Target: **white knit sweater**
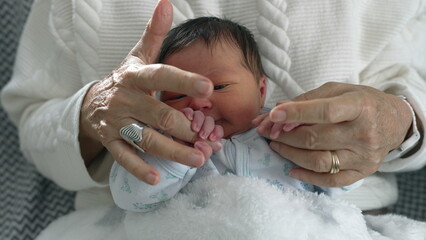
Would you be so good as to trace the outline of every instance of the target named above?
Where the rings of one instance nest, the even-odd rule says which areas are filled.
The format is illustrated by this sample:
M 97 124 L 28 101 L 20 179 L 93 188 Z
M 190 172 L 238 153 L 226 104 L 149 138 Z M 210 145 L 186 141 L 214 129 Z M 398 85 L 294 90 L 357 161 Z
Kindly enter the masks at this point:
M 204 15 L 224 16 L 248 27 L 254 34 L 261 50 L 263 64 L 271 81 L 268 88 L 268 104 L 272 105 L 279 100 L 289 99 L 330 81 L 369 85 L 390 93 L 405 95 L 414 108 L 420 121 L 426 124 L 426 84 L 413 67 L 426 67 L 413 62 L 412 44 L 426 35 L 414 30 L 420 21 L 414 17 L 422 10 L 420 0 L 393 0 L 357 1 L 335 0 L 329 1 L 307 0 L 174 0 L 174 25 L 186 19 Z M 25 155 L 34 162 L 40 172 L 64 188 L 78 190 L 105 186 L 112 159 L 108 153 L 92 167 L 93 172 L 88 172 L 81 157 L 78 140 L 80 106 L 86 90 L 95 81 L 103 79 L 120 63 L 140 37 L 156 4 L 156 0 L 40 0 L 36 0 L 22 37 L 12 80 L 4 89 L 1 100 L 4 107 L 20 130 L 21 147 Z M 403 171 L 417 169 L 426 164 L 426 148 L 424 143 L 419 151 L 406 159 L 396 159 L 382 166 L 381 171 Z

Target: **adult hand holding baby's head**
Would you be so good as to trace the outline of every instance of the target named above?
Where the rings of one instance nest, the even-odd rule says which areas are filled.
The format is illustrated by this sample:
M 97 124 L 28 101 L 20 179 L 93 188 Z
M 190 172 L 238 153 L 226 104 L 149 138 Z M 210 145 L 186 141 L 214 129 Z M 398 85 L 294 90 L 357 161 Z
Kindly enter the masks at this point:
M 198 74 L 184 71 L 174 67 L 160 64 L 155 64 L 164 38 L 171 27 L 173 16 L 173 8 L 169 0 L 160 0 L 157 5 L 141 39 L 117 68 L 103 80 L 93 85 L 86 94 L 81 110 L 79 139 L 83 157 L 88 165 L 104 146 L 118 163 L 139 179 L 150 184 L 156 184 L 159 180 L 159 174 L 157 170 L 147 164 L 138 157 L 133 147 L 120 136 L 120 129 L 134 123 L 145 124 L 154 127 L 141 130 L 143 139 L 136 144 L 145 151 L 156 156 L 178 162 L 189 166 L 198 167 L 202 165 L 206 159 L 204 153 L 198 149 L 183 145 L 170 139 L 157 132 L 154 128 L 164 131 L 174 137 L 187 142 L 195 142 L 198 138 L 197 133 L 191 131 L 191 123 L 180 111 L 176 110 L 161 102 L 154 97 L 156 91 L 172 91 L 199 98 L 209 97 L 213 90 L 213 86 L 210 80 Z

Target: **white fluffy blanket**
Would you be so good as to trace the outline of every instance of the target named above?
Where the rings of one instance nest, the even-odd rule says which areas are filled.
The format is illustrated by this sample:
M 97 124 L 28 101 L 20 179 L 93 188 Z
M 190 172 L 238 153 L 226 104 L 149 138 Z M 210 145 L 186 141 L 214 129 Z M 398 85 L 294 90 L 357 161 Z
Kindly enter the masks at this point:
M 80 239 L 141 239 L 145 240 L 156 239 L 183 239 L 187 240 L 196 239 L 229 239 L 260 240 L 289 239 L 294 240 L 311 239 L 390 239 L 413 240 L 426 239 L 426 223 L 412 220 L 404 217 L 395 215 L 371 216 L 363 216 L 358 208 L 346 202 L 307 192 L 282 191 L 260 179 L 246 178 L 230 175 L 206 177 L 188 185 L 185 190 L 170 201 L 162 208 L 150 213 L 127 213 L 113 206 L 101 206 L 97 209 L 75 212 L 54 222 L 51 226 L 40 235 L 38 239 Z

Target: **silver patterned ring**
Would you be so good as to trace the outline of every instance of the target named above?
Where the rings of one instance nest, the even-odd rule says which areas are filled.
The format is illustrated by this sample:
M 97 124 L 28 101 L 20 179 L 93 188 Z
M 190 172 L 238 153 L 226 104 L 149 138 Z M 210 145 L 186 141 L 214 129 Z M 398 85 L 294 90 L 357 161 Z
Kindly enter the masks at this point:
M 142 152 L 146 151 L 141 147 L 139 145 L 143 140 L 143 131 L 145 127 L 149 127 L 148 125 L 141 123 L 132 123 L 121 128 L 119 133 L 122 138 L 129 143 Z

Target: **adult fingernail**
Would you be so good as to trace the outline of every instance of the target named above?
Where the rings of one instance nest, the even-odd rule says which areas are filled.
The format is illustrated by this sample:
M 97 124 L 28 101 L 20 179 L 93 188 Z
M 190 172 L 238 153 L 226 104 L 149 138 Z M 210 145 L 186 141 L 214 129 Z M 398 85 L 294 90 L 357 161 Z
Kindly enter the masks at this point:
M 270 117 L 271 121 L 276 122 L 281 121 L 285 121 L 286 119 L 286 112 L 283 110 L 273 110 L 270 115 Z
M 151 173 L 148 173 L 145 177 L 145 179 L 148 183 L 153 185 L 157 183 L 158 176 L 156 174 L 149 172 Z
M 203 158 L 202 154 L 198 154 L 194 153 L 195 154 L 191 154 L 188 159 L 191 165 L 191 166 L 195 167 L 199 167 L 203 164 L 204 160 L 204 156 Z
M 195 83 L 194 87 L 197 92 L 200 93 L 204 94 L 205 93 L 209 92 L 210 88 L 210 84 L 211 86 L 210 81 L 202 79 L 204 80 L 199 80 Z

